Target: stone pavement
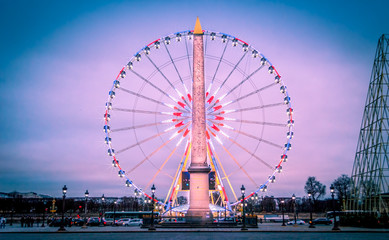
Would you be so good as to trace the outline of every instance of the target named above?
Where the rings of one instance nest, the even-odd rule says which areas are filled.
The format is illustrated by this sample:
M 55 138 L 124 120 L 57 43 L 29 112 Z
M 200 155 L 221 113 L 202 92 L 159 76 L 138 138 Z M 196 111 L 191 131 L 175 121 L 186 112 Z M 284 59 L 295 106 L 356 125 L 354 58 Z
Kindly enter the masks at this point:
M 316 225 L 316 228 L 308 228 L 308 225 L 286 226 L 281 226 L 281 223 L 265 223 L 258 225 L 258 228 L 249 228 L 247 232 L 309 232 L 316 233 L 325 232 L 327 233 L 332 232 L 332 225 L 328 226 L 324 225 Z M 114 232 L 148 232 L 148 228 L 141 228 L 137 226 L 132 226 L 128 227 L 124 226 L 116 227 L 111 226 L 99 227 L 90 227 L 84 228 L 77 226 L 67 227 L 66 229 L 68 233 L 96 233 L 103 232 L 101 233 Z M 58 227 L 38 227 L 22 228 L 18 224 L 11 226 L 7 225 L 5 229 L 0 229 L 0 235 L 3 233 L 53 233 L 58 231 Z M 157 232 L 241 232 L 240 227 L 230 228 L 161 228 L 157 227 Z M 341 231 L 339 232 L 351 232 L 360 233 L 364 232 L 369 233 L 389 233 L 389 229 L 360 228 L 354 227 L 340 227 Z

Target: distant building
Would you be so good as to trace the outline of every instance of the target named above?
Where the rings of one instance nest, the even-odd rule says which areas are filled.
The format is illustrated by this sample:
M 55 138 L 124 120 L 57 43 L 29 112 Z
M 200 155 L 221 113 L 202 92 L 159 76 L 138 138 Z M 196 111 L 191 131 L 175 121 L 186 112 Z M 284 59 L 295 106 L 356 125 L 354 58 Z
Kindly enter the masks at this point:
M 52 199 L 53 197 L 48 195 L 40 194 L 38 194 L 34 192 L 22 193 L 15 191 L 8 193 L 0 192 L 0 198 L 21 198 L 38 199 L 44 199 L 48 198 Z

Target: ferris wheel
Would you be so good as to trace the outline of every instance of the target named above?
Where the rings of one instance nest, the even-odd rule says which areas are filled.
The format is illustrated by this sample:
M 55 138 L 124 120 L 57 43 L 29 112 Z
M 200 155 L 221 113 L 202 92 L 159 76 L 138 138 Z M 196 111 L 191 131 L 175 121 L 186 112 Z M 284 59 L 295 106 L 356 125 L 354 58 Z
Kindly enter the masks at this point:
M 204 30 L 204 44 L 206 131 L 207 155 L 211 170 L 209 177 L 211 203 L 230 209 L 241 201 L 236 193 L 243 183 L 249 192 L 246 198 L 267 190 L 268 186 L 276 181 L 276 175 L 282 172 L 282 164 L 287 161 L 287 154 L 290 149 L 293 136 L 293 110 L 287 88 L 273 64 L 262 53 L 246 42 L 234 36 L 220 32 Z M 160 38 L 148 44 L 137 52 L 119 72 L 108 92 L 108 99 L 105 106 L 104 121 L 105 142 L 112 165 L 125 185 L 135 192 L 151 199 L 148 190 L 154 182 L 166 195 L 164 200 L 154 200 L 166 210 L 179 206 L 178 198 L 188 192 L 190 185 L 190 177 L 187 169 L 190 164 L 192 113 L 193 43 L 193 30 L 174 33 Z

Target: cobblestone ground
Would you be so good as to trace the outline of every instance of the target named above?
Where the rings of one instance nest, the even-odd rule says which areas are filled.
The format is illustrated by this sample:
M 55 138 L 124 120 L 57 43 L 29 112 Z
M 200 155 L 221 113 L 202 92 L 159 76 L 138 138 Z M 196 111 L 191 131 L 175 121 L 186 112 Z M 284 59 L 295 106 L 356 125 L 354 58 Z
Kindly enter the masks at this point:
M 30 240 L 50 239 L 59 240 L 76 240 L 80 239 L 93 240 L 102 240 L 135 239 L 156 239 L 160 240 L 171 239 L 195 240 L 216 239 L 242 239 L 249 240 L 254 239 L 258 240 L 267 239 L 309 240 L 313 239 L 332 240 L 365 240 L 369 239 L 380 240 L 388 240 L 388 233 L 376 232 L 338 232 L 334 233 L 330 232 L 254 232 L 184 232 L 106 232 L 72 233 L 0 233 L 0 239 L 21 240 L 29 239 Z
M 331 230 L 333 226 L 324 226 L 320 225 L 315 228 L 310 228 L 306 225 L 298 226 L 289 226 L 283 227 L 277 223 L 268 223 L 264 224 L 260 224 L 258 228 L 250 228 L 247 232 L 243 232 L 238 228 L 157 228 L 157 232 L 150 232 L 146 229 L 138 227 L 90 227 L 86 228 L 76 227 L 67 228 L 67 232 L 63 233 L 57 233 L 58 227 L 43 227 L 22 228 L 18 225 L 10 226 L 7 225 L 5 229 L 0 229 L 0 239 L 21 240 L 29 239 L 33 240 L 37 239 L 51 239 L 60 240 L 65 239 L 69 240 L 82 239 L 89 239 L 97 240 L 101 239 L 108 240 L 134 239 L 138 240 L 143 239 L 163 240 L 168 239 L 193 239 L 197 240 L 210 239 L 222 239 L 226 240 L 231 239 L 286 239 L 290 240 L 299 239 L 331 240 L 342 239 L 359 240 L 372 239 L 376 240 L 389 239 L 389 229 L 373 229 L 361 228 L 341 227 L 341 232 L 335 232 Z

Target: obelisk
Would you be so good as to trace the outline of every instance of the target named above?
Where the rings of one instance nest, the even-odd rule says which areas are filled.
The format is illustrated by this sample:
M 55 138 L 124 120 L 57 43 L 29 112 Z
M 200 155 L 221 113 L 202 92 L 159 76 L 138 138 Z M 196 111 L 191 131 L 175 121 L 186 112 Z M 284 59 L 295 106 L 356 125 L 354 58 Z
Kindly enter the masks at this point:
M 212 214 L 209 207 L 209 184 L 208 175 L 211 169 L 210 168 L 207 161 L 206 134 L 205 103 L 205 91 L 204 68 L 204 59 L 203 32 L 200 23 L 199 18 L 197 18 L 194 31 L 193 48 L 193 76 L 192 93 L 193 97 L 192 110 L 192 132 L 191 163 L 188 171 L 190 174 L 190 206 L 186 216 L 187 222 L 203 224 L 212 220 Z

